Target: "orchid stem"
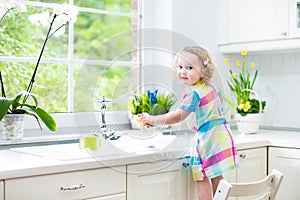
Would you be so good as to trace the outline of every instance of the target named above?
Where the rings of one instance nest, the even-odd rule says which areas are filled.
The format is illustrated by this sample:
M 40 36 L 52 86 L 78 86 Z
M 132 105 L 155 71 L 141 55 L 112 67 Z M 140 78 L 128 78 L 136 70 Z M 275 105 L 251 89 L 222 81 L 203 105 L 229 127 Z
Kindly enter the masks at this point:
M 9 11 L 13 9 L 8 9 L 1 18 L 0 21 L 2 21 Z
M 5 90 L 3 81 L 1 71 L 0 69 L 0 77 L 1 87 L 2 97 L 6 98 Z
M 50 35 L 48 36 L 47 40 L 51 38 L 56 32 L 64 26 L 67 24 L 64 24 L 62 25 L 58 28 Z
M 30 82 L 26 91 L 27 93 L 24 98 L 23 100 L 23 104 L 25 103 L 28 98 L 29 94 L 30 93 L 32 88 L 35 81 L 35 78 L 38 67 L 43 53 L 45 47 L 48 40 L 49 35 L 54 21 L 57 15 L 55 13 L 52 20 L 52 23 L 51 21 L 49 29 L 48 31 L 44 42 L 42 48 L 37 62 L 35 68 Z

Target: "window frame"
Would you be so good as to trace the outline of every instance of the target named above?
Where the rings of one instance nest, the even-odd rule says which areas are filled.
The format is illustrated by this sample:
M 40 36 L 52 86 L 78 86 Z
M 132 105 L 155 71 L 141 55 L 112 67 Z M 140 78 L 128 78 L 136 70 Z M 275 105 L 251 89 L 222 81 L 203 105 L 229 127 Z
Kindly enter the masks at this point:
M 95 112 L 79 113 L 75 113 L 73 108 L 74 102 L 73 98 L 74 94 L 73 87 L 74 89 L 74 65 L 89 64 L 104 65 L 109 65 L 112 60 L 98 60 L 76 59 L 74 57 L 74 25 L 68 25 L 69 32 L 68 37 L 68 53 L 66 58 L 43 58 L 40 63 L 59 63 L 68 65 L 68 113 L 50 113 L 55 119 L 57 123 L 57 128 L 61 130 L 53 134 L 51 133 L 45 135 L 45 133 L 49 132 L 43 124 L 43 131 L 39 131 L 39 127 L 33 117 L 25 117 L 24 126 L 25 133 L 28 132 L 34 132 L 33 137 L 22 143 L 33 143 L 37 141 L 41 141 L 43 137 L 50 141 L 58 139 L 58 135 L 62 135 L 62 137 L 70 138 L 74 138 L 74 134 L 74 133 L 70 133 L 64 132 L 64 129 L 72 128 L 76 127 L 76 122 L 74 122 L 74 116 L 87 117 L 95 115 L 99 116 L 99 113 Z M 104 14 L 116 16 L 123 16 L 137 19 L 138 28 L 137 31 L 138 38 L 137 38 L 137 48 L 141 48 L 141 40 L 139 32 L 142 26 L 142 15 L 141 10 L 142 6 L 142 2 L 137 0 L 132 0 L 138 3 L 137 13 L 130 13 L 111 11 L 96 9 L 92 8 L 78 7 L 79 12 L 89 12 L 97 14 Z M 108 124 L 112 124 L 117 123 L 113 120 L 114 116 L 118 116 L 118 124 L 128 124 L 128 118 L 127 120 L 128 113 L 125 111 L 115 111 L 113 112 L 107 112 L 106 116 Z M 26 57 L 4 56 L 0 56 L 0 61 L 23 62 L 36 62 L 37 57 Z M 127 67 L 136 66 L 141 66 L 142 56 L 139 51 L 137 54 L 137 62 L 125 61 L 114 61 L 114 66 L 129 66 Z M 30 1 L 25 1 L 26 5 L 49 8 L 51 7 L 51 3 L 36 2 Z M 86 128 L 86 132 L 90 132 L 96 124 L 84 123 L 79 125 Z M 137 85 L 139 85 L 140 77 L 139 79 L 140 73 L 138 71 L 136 79 Z M 73 0 L 69 0 L 68 4 L 73 6 Z M 0 140 L 0 147 L 3 143 L 7 144 L 8 143 Z M 9 144 L 13 144 L 13 142 L 8 142 Z M 79 135 L 76 132 L 75 135 Z

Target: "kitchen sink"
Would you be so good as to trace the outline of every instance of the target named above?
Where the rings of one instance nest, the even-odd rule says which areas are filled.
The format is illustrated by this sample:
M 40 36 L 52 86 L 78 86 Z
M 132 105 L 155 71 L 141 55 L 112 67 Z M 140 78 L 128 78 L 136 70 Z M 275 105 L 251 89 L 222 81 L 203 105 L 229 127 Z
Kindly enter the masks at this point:
M 170 145 L 176 137 L 175 135 L 165 135 L 160 132 L 147 132 L 143 133 L 140 131 L 132 131 L 128 132 L 116 132 L 117 139 L 113 140 L 105 140 L 104 138 L 100 137 L 101 142 L 99 148 L 95 150 L 92 150 L 88 148 L 81 149 L 78 143 L 60 144 L 39 146 L 35 146 L 15 148 L 11 148 L 10 150 L 15 152 L 37 156 L 42 157 L 65 161 L 68 160 L 84 159 L 95 158 L 106 158 L 118 156 L 121 156 L 125 154 L 147 154 L 155 152 L 163 149 Z

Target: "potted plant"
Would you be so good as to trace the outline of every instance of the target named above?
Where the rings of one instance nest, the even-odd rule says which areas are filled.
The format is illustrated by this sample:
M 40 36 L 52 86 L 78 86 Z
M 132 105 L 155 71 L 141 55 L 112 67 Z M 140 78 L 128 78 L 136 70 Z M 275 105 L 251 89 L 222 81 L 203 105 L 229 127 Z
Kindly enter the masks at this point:
M 261 114 L 264 110 L 266 105 L 266 101 L 261 101 L 257 93 L 255 92 L 254 87 L 255 82 L 258 75 L 258 69 L 255 70 L 254 74 L 252 72 L 256 66 L 254 62 L 247 63 L 246 60 L 247 50 L 241 50 L 242 60 L 237 60 L 235 64 L 237 68 L 241 68 L 240 69 L 239 73 L 235 73 L 229 66 L 230 80 L 227 80 L 227 83 L 235 98 L 235 103 L 228 101 L 227 102 L 235 109 L 237 113 L 235 116 L 237 123 L 238 131 L 244 133 L 255 133 L 258 131 Z M 224 59 L 225 64 L 229 65 L 229 59 Z
M 32 88 L 35 81 L 35 77 L 37 72 L 42 55 L 47 42 L 52 36 L 57 36 L 62 35 L 65 31 L 65 25 L 69 22 L 74 23 L 77 19 L 78 10 L 76 7 L 65 4 L 60 5 L 58 4 L 53 4 L 53 11 L 51 14 L 48 12 L 39 13 L 30 15 L 27 19 L 32 23 L 38 25 L 45 26 L 49 27 L 46 37 L 43 44 L 34 70 L 29 84 L 26 91 L 18 94 L 15 97 L 11 98 L 6 97 L 4 85 L 0 70 L 0 75 L 2 96 L 0 99 L 0 114 L 1 130 L 4 139 L 18 140 L 22 139 L 23 133 L 23 122 L 24 114 L 28 114 L 34 116 L 39 124 L 40 128 L 42 128 L 39 119 L 48 127 L 50 131 L 56 131 L 56 123 L 54 119 L 43 109 L 39 107 L 37 99 L 34 95 L 30 93 Z M 1 14 L 0 22 L 9 11 L 13 8 L 10 4 L 15 1 L 11 0 L 0 4 Z M 33 100 L 33 104 L 28 104 L 27 100 L 29 97 Z
M 161 115 L 169 112 L 171 107 L 173 106 L 176 101 L 176 99 L 174 95 L 168 93 L 162 92 L 159 93 L 158 89 L 153 92 L 152 93 L 149 89 L 147 91 L 140 94 L 135 94 L 137 98 L 138 103 L 137 104 L 136 99 L 130 99 L 129 102 L 129 107 L 130 113 L 129 118 L 131 123 L 131 127 L 134 129 L 140 129 L 140 127 L 137 121 L 135 120 L 137 119 L 136 115 L 140 113 L 148 113 L 151 115 Z
M 140 94 L 135 94 L 137 98 L 138 103 L 137 104 L 135 99 L 130 99 L 129 101 L 130 119 L 131 125 L 133 129 L 139 129 L 139 125 L 136 121 L 137 118 L 135 116 L 140 113 L 147 113 L 151 115 L 159 115 L 164 114 L 169 112 L 171 107 L 173 106 L 176 101 L 176 99 L 174 95 L 167 93 L 159 93 L 158 89 L 153 92 L 152 93 L 149 89 L 147 91 Z
M 0 115 L 2 138 L 6 140 L 18 140 L 22 139 L 23 135 L 23 124 L 24 114 L 28 114 L 35 117 L 41 129 L 42 129 L 39 119 L 41 119 L 48 128 L 52 131 L 56 131 L 56 123 L 54 119 L 44 110 L 38 106 L 38 102 L 35 96 L 31 94 L 26 92 L 22 92 L 18 94 L 13 98 L 7 98 L 2 91 L 2 97 L 0 97 Z M 34 104 L 32 105 L 25 103 L 24 99 L 27 95 L 33 98 Z M 3 88 L 4 88 L 1 80 L 1 86 L 3 92 Z

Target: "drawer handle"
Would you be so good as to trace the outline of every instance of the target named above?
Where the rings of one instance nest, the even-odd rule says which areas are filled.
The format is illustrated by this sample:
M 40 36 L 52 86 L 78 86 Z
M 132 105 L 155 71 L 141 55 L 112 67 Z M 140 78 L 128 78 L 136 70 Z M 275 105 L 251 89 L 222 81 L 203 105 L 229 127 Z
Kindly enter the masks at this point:
M 78 185 L 74 185 L 62 187 L 59 189 L 65 191 L 68 190 L 78 190 L 86 187 L 85 186 L 84 184 L 80 184 Z

